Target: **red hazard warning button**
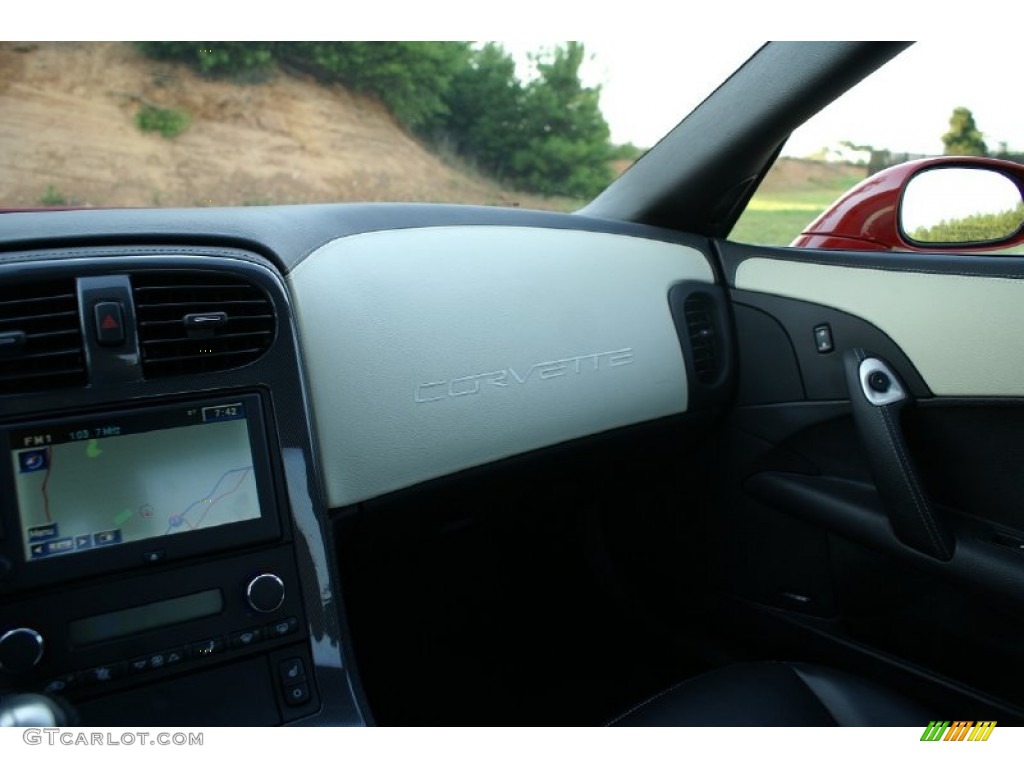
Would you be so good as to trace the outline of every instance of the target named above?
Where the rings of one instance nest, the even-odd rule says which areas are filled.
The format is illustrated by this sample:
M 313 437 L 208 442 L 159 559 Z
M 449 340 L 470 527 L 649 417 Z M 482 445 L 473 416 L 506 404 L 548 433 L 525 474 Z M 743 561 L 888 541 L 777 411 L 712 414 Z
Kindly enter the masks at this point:
M 125 340 L 125 335 L 123 325 L 121 304 L 117 302 L 98 302 L 94 307 L 94 313 L 97 341 L 103 346 L 117 346 L 123 344 Z

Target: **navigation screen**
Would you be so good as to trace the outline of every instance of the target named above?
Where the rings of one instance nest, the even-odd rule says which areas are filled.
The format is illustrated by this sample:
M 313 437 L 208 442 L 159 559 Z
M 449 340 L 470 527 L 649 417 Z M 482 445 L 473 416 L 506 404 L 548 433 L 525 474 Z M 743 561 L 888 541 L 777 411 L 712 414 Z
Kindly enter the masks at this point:
M 23 428 L 11 433 L 11 453 L 26 559 L 37 560 L 259 518 L 261 513 L 246 408 L 256 402 L 235 400 L 211 405 L 188 405 L 75 420 L 62 424 Z

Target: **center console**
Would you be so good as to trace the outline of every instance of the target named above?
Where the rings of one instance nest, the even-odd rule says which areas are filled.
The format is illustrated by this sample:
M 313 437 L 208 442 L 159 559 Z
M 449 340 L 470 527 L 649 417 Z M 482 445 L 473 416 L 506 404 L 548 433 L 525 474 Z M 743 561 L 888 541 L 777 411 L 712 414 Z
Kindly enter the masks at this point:
M 300 366 L 286 293 L 272 268 L 252 254 L 215 249 L 155 249 L 159 254 L 69 249 L 0 267 L 2 282 L 19 292 L 0 296 L 0 387 L 6 370 L 31 371 L 34 378 L 20 391 L 0 391 L 0 693 L 39 692 L 64 700 L 78 713 L 82 725 L 245 725 L 362 723 L 356 682 L 346 665 L 346 640 L 333 572 Z M 39 285 L 73 291 L 81 373 L 36 376 L 33 355 L 55 331 L 25 311 Z

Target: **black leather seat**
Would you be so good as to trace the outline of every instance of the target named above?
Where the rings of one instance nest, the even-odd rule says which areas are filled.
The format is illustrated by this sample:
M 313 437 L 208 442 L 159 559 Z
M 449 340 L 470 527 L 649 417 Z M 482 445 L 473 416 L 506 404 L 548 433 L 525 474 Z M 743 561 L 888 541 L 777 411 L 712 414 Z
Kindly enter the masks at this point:
M 737 665 L 718 669 L 687 680 L 639 704 L 609 724 L 618 726 L 926 726 L 931 718 L 923 706 L 897 693 L 863 679 L 836 670 L 800 663 L 764 662 Z

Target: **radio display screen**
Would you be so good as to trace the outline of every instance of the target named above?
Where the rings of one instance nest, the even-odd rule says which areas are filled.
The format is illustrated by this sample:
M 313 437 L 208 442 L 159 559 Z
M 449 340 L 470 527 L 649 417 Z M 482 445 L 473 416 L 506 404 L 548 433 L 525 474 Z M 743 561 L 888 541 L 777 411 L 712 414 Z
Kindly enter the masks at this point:
M 10 453 L 25 560 L 32 562 L 257 519 L 261 516 L 260 493 L 250 429 L 251 411 L 259 408 L 258 396 L 238 396 L 224 400 L 168 406 L 20 426 L 10 432 Z

